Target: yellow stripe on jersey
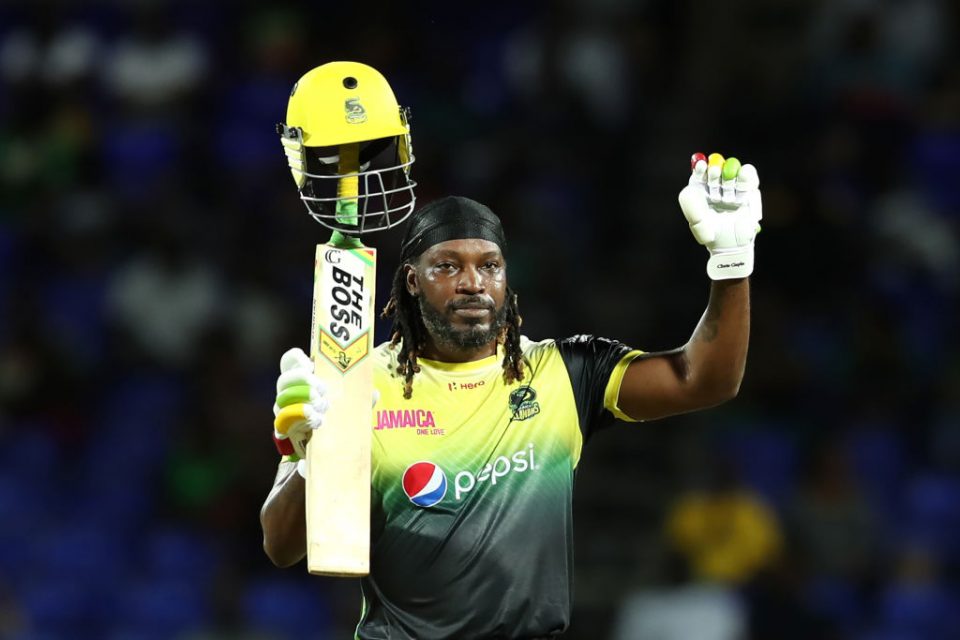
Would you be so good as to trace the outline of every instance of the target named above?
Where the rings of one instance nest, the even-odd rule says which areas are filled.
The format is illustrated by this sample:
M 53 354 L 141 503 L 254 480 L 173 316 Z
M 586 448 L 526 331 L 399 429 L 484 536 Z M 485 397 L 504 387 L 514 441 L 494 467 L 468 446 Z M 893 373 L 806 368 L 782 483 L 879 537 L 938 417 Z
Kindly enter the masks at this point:
M 618 419 L 630 422 L 640 422 L 641 420 L 634 419 L 622 411 L 619 406 L 619 395 L 622 382 L 627 369 L 630 364 L 635 358 L 644 353 L 643 351 L 636 350 L 628 353 L 620 360 L 614 369 L 606 386 L 604 394 L 604 408 L 614 414 Z

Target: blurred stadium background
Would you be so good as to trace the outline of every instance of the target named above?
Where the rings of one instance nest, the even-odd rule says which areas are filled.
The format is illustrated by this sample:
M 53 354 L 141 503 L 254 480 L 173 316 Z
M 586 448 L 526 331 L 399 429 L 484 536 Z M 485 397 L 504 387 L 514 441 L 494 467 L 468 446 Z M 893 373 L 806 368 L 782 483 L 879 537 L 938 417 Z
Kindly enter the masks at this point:
M 595 332 L 652 351 L 684 343 L 706 303 L 705 252 L 692 241 L 675 201 L 693 151 L 719 151 L 759 165 L 766 205 L 753 290 L 754 330 L 745 383 L 737 400 L 714 411 L 603 432 L 585 450 L 576 497 L 577 593 L 570 638 L 629 640 L 700 638 L 905 640 L 960 638 L 960 359 L 958 353 L 960 166 L 959 9 L 953 0 L 742 0 L 735 2 L 581 0 L 463 5 L 451 2 L 300 3 L 6 0 L 0 14 L 0 637 L 21 640 L 285 639 L 350 637 L 360 609 L 357 585 L 273 569 L 262 552 L 257 510 L 273 479 L 276 457 L 268 436 L 277 360 L 285 348 L 307 343 L 312 245 L 326 237 L 299 203 L 272 126 L 282 119 L 290 86 L 306 69 L 334 59 L 357 59 L 381 69 L 412 114 L 420 200 L 450 193 L 468 195 L 493 206 L 507 226 L 511 275 L 532 338 Z M 385 265 L 395 264 L 397 233 L 375 238 Z

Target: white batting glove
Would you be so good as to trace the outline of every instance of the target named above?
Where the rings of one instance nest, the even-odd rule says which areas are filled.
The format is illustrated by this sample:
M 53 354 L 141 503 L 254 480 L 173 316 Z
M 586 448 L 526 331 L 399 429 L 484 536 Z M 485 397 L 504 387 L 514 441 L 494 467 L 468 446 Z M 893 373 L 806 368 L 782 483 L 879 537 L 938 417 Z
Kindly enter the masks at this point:
M 734 279 L 750 276 L 754 266 L 754 239 L 760 228 L 759 222 L 763 216 L 758 174 L 755 167 L 749 164 L 743 165 L 735 158 L 724 159 L 720 154 L 711 154 L 708 159 L 700 152 L 691 157 L 692 173 L 688 184 L 679 194 L 679 204 L 697 242 L 707 248 L 711 254 L 707 264 L 707 275 L 714 280 Z
M 327 385 L 314 374 L 314 365 L 310 358 L 299 348 L 293 348 L 283 354 L 280 363 L 281 373 L 277 381 L 277 396 L 274 408 L 274 439 L 280 453 L 284 455 L 293 455 L 301 459 L 306 458 L 306 446 L 314 430 L 320 427 L 329 404 L 325 397 Z

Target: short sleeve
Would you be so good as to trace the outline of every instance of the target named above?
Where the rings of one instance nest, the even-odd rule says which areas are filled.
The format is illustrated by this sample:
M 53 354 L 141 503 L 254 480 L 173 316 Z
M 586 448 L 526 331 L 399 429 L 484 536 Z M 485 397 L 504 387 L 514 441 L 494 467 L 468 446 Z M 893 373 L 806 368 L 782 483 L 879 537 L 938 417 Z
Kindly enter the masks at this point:
M 617 399 L 623 376 L 629 363 L 642 352 L 632 349 L 619 341 L 587 335 L 578 335 L 555 342 L 568 372 L 574 394 L 581 432 L 585 442 L 594 433 L 613 424 L 617 418 L 628 419 L 617 406 Z

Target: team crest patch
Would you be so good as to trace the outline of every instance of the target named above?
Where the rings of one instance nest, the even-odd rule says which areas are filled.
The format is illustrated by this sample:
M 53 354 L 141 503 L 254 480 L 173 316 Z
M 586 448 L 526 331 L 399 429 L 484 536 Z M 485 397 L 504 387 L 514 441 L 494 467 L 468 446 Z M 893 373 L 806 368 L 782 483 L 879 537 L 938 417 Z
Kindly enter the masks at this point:
M 367 121 L 367 116 L 364 108 L 361 104 L 358 98 L 348 98 L 345 102 L 345 117 L 348 124 L 359 124 Z
M 540 406 L 536 399 L 537 395 L 536 391 L 530 386 L 522 386 L 510 393 L 508 400 L 508 405 L 511 412 L 513 420 L 525 420 L 537 415 L 540 411 Z

